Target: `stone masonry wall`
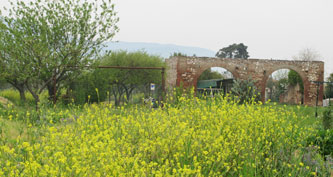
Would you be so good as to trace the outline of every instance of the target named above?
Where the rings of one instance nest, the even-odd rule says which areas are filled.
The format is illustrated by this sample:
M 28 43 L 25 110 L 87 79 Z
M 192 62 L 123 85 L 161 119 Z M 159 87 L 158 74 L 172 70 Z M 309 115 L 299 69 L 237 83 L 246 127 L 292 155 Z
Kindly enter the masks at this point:
M 275 71 L 281 69 L 290 69 L 296 71 L 302 78 L 304 86 L 304 104 L 311 106 L 316 105 L 317 85 L 311 81 L 324 81 L 324 63 L 320 61 L 300 61 L 278 60 L 250 59 L 228 59 L 196 57 L 174 57 L 166 60 L 167 66 L 167 73 L 166 84 L 167 88 L 173 88 L 182 84 L 184 88 L 196 87 L 198 79 L 202 72 L 212 67 L 220 67 L 224 68 L 232 73 L 235 79 L 244 79 L 251 78 L 255 80 L 257 88 L 261 90 L 261 96 L 265 94 L 266 83 L 269 76 Z M 323 95 L 323 86 L 320 84 L 319 91 L 319 105 L 322 105 Z M 264 102 L 265 98 L 263 96 L 262 101 Z

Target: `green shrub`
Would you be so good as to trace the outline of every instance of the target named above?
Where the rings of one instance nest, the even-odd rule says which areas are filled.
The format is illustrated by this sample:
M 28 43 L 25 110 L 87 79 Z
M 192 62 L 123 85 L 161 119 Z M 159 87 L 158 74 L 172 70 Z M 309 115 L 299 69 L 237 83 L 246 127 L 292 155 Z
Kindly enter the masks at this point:
M 232 88 L 231 89 L 231 95 L 235 98 L 238 103 L 242 104 L 247 103 L 256 102 L 260 100 L 260 95 L 255 85 L 254 80 L 253 80 L 250 78 L 246 80 L 235 80 Z
M 181 81 L 180 86 L 173 88 L 173 90 L 169 92 L 166 96 L 167 98 L 167 102 L 172 105 L 176 107 L 178 107 L 182 104 L 185 104 L 181 101 L 185 98 L 188 99 L 192 99 L 195 95 L 195 89 L 192 87 L 188 88 L 184 88 L 183 84 Z
M 324 129 L 320 129 L 317 134 L 317 135 L 309 137 L 307 140 L 307 144 L 309 145 L 313 145 L 321 147 L 319 149 L 320 154 L 324 157 L 331 156 L 333 155 L 333 129 L 329 129 L 325 130 Z
M 75 81 L 71 83 L 70 88 L 71 92 L 70 93 L 70 97 L 74 99 L 74 103 L 79 104 L 83 104 L 88 102 L 92 103 L 94 102 L 105 101 L 108 95 L 107 91 L 108 91 L 109 84 L 105 81 L 105 77 L 102 76 L 100 70 L 95 70 L 91 72 L 90 71 L 83 74 Z
M 333 119 L 332 110 L 329 108 L 323 112 L 323 126 L 325 130 L 329 129 L 333 129 Z

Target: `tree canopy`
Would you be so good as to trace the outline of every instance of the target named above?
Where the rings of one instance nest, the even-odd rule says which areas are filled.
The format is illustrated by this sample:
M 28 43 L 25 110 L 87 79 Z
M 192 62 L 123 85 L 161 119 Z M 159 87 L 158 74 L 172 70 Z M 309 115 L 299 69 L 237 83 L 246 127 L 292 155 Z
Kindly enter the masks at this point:
M 60 87 L 62 82 L 72 78 L 80 73 L 81 69 L 87 65 L 92 63 L 94 58 L 98 57 L 99 52 L 102 48 L 104 42 L 111 40 L 118 30 L 116 24 L 118 21 L 114 7 L 110 0 L 93 1 L 81 0 L 59 0 L 55 1 L 43 0 L 39 0 L 33 1 L 27 4 L 22 0 L 17 0 L 15 3 L 11 1 L 11 8 L 7 10 L 9 15 L 0 19 L 0 62 L 3 73 L 9 81 L 17 78 L 17 80 L 24 83 L 25 87 L 31 92 L 37 102 L 39 102 L 39 96 L 45 88 L 48 88 L 50 96 L 55 96 L 53 94 L 54 86 Z M 55 81 L 58 85 L 53 85 Z
M 224 76 L 223 75 L 216 71 L 212 71 L 211 69 L 208 69 L 206 70 L 202 73 L 198 79 L 199 80 L 203 80 L 218 79 L 224 79 Z
M 221 49 L 216 53 L 216 57 L 223 58 L 235 58 L 248 59 L 249 57 L 247 50 L 248 47 L 242 43 L 236 44 L 237 43 L 230 45 Z
M 102 69 L 96 68 L 90 73 L 80 79 L 80 81 L 74 82 L 73 81 L 72 88 L 74 92 L 80 92 L 84 89 L 88 89 L 86 93 L 78 96 L 87 98 L 88 94 L 90 95 L 90 101 L 104 101 L 108 95 L 114 97 L 115 105 L 119 105 L 123 101 L 127 102 L 131 98 L 132 94 L 135 90 L 141 90 L 145 91 L 145 89 L 149 88 L 150 83 L 161 84 L 161 70 L 125 69 Z M 139 52 L 133 52 L 119 51 L 109 53 L 102 57 L 98 62 L 98 66 L 118 66 L 141 67 L 164 67 L 165 64 L 161 58 L 157 56 L 150 55 L 145 52 L 137 51 Z M 99 94 L 98 96 L 95 90 L 97 87 Z M 78 97 L 75 99 L 79 99 Z
M 297 85 L 298 84 L 299 84 L 300 90 L 303 95 L 304 89 L 304 87 L 303 82 L 301 77 L 296 71 L 292 70 L 291 69 L 288 73 L 288 83 L 293 86 Z

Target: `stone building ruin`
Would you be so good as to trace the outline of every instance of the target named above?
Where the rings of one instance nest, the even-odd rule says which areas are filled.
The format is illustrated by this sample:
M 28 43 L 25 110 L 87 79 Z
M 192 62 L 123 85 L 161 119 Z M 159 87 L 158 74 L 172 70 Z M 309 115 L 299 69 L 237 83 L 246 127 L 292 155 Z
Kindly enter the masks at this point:
M 238 59 L 218 58 L 196 57 L 188 57 L 178 56 L 166 59 L 167 69 L 167 73 L 166 84 L 167 88 L 171 88 L 182 85 L 185 88 L 193 87 L 196 89 L 198 79 L 204 71 L 212 67 L 221 67 L 231 72 L 235 79 L 246 79 L 251 78 L 256 81 L 256 87 L 260 90 L 262 97 L 262 102 L 265 102 L 266 83 L 270 75 L 275 71 L 282 69 L 288 69 L 296 71 L 301 76 L 304 86 L 304 104 L 307 105 L 312 106 L 316 105 L 317 93 L 317 85 L 313 81 L 324 81 L 324 62 L 320 61 L 299 61 L 281 60 L 259 59 Z M 319 88 L 318 105 L 323 105 L 323 85 L 320 83 Z

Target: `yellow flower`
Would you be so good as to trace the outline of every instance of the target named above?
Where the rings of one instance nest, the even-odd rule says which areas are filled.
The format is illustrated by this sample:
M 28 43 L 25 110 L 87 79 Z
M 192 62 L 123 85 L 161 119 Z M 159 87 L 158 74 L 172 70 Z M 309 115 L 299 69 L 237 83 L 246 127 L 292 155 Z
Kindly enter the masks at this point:
M 23 148 L 26 148 L 30 146 L 29 142 L 23 142 L 22 145 Z
M 302 168 L 304 165 L 301 161 L 299 164 Z

